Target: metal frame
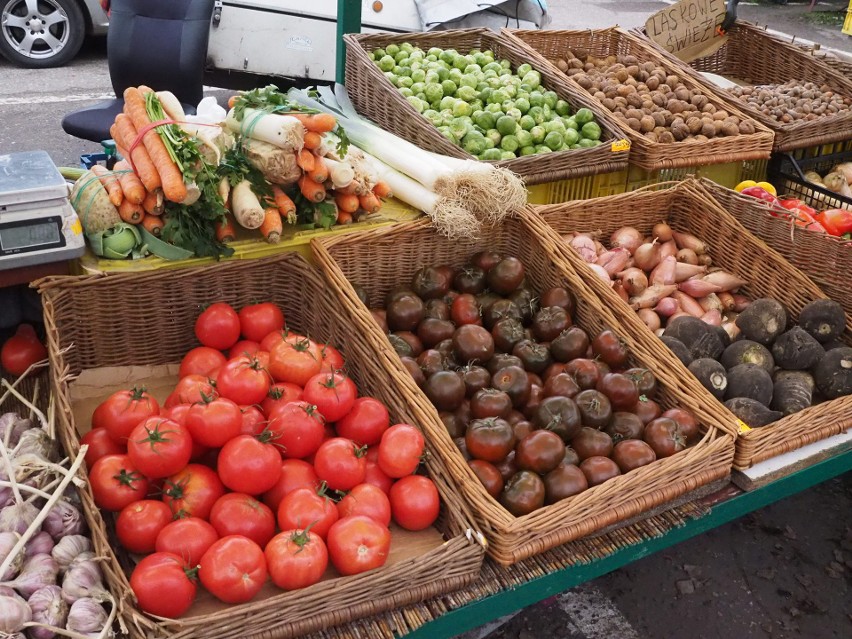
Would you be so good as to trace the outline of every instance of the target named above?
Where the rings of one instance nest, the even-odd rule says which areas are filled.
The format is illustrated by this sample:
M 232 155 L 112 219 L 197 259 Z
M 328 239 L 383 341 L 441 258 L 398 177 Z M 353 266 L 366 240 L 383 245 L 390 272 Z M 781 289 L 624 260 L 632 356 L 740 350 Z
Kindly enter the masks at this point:
M 345 45 L 343 41 L 343 35 L 350 33 L 359 33 L 361 29 L 361 0 L 338 0 L 337 31 L 336 64 L 336 81 L 343 85 L 345 78 Z

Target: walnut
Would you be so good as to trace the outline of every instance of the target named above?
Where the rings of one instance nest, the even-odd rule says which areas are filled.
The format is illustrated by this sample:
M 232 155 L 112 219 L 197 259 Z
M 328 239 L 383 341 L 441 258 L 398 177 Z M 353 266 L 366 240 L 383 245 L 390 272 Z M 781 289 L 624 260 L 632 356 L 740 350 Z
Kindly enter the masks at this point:
M 658 142 L 658 138 L 657 134 L 652 131 L 648 132 L 647 131 L 644 135 L 645 138 L 652 142 Z
M 715 127 L 712 121 L 704 120 L 700 132 L 700 134 L 710 138 L 714 137 L 716 133 Z
M 740 132 L 738 125 L 731 122 L 722 122 L 721 132 L 723 136 L 737 136 Z
M 714 126 L 714 134 L 718 136 L 722 131 L 724 124 L 725 123 L 721 120 L 713 120 L 709 122 Z
M 708 103 L 700 110 L 704 113 L 708 113 L 712 114 L 716 112 L 717 109 L 716 106 L 711 103 Z
M 745 134 L 753 134 L 755 131 L 753 126 L 751 122 L 747 121 L 741 121 L 738 127 L 740 133 Z
M 642 111 L 638 109 L 634 108 L 629 108 L 626 114 L 628 118 L 633 118 L 641 120 L 646 114 Z
M 666 108 L 671 112 L 676 114 L 680 113 L 684 110 L 683 103 L 678 100 L 674 99 L 670 99 L 667 103 Z
M 616 72 L 615 76 L 618 81 L 622 83 L 626 82 L 629 76 L 628 70 L 622 68 Z
M 598 91 L 593 94 L 596 99 L 601 100 L 605 99 L 607 97 L 606 94 L 601 91 Z
M 708 97 L 700 94 L 693 94 L 691 101 L 691 103 L 700 109 L 704 107 L 708 102 Z
M 694 117 L 690 117 L 686 120 L 686 124 L 688 128 L 690 133 L 694 135 L 699 133 L 702 129 L 703 125 L 703 120 L 697 117 L 692 116 Z
M 576 79 L 577 83 L 584 89 L 588 90 L 592 87 L 593 83 L 592 79 L 587 75 L 583 74 L 577 76 Z
M 679 77 L 676 75 L 667 75 L 665 82 L 668 86 L 674 90 L 679 85 L 680 81 Z
M 638 108 L 642 107 L 643 100 L 641 96 L 637 93 L 633 93 L 627 96 L 627 102 L 632 106 Z
M 656 76 L 650 76 L 645 82 L 648 89 L 652 91 L 656 90 L 660 84 L 660 79 Z
M 672 122 L 671 127 L 671 131 L 673 136 L 676 141 L 680 141 L 686 139 L 691 134 L 689 129 L 682 119 L 677 118 Z
M 670 131 L 664 131 L 657 134 L 658 142 L 663 143 L 669 144 L 670 143 L 674 143 L 676 140 L 672 132 Z
M 626 97 L 635 92 L 635 88 L 631 86 L 627 85 L 620 85 L 617 90 L 618 95 L 626 98 Z
M 726 120 L 729 116 L 729 115 L 726 111 L 722 110 L 718 110 L 712 114 L 713 119 L 722 121 Z
M 691 98 L 691 95 L 688 89 L 681 87 L 674 91 L 676 98 L 682 101 L 689 102 Z
M 666 96 L 658 92 L 654 92 L 651 97 L 653 104 L 660 107 L 666 107 L 668 100 L 667 102 Z
M 632 129 L 635 131 L 641 131 L 641 124 L 640 120 L 633 118 L 629 118 L 627 121 L 627 125 Z
M 652 115 L 654 121 L 657 126 L 662 127 L 666 126 L 667 124 L 665 116 L 663 112 L 658 111 Z
M 656 125 L 654 118 L 649 115 L 645 115 L 645 116 L 641 118 L 640 123 L 642 132 L 648 132 L 653 131 Z
M 630 76 L 635 78 L 638 76 L 639 72 L 639 68 L 638 66 L 634 64 L 627 67 L 626 71 Z
M 607 109 L 611 111 L 614 111 L 616 107 L 616 104 L 614 100 L 610 98 L 606 98 L 601 101 L 603 106 Z

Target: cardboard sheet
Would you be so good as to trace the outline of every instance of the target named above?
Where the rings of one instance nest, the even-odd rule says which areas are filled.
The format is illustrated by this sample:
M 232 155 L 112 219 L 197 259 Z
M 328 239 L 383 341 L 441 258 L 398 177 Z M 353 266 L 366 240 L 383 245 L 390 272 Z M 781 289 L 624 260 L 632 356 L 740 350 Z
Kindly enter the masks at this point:
M 726 12 L 726 0 L 681 0 L 654 14 L 646 21 L 645 28 L 649 38 L 683 61 L 687 62 L 710 55 L 719 49 L 727 40 L 729 36 L 718 36 L 717 27 L 723 22 Z

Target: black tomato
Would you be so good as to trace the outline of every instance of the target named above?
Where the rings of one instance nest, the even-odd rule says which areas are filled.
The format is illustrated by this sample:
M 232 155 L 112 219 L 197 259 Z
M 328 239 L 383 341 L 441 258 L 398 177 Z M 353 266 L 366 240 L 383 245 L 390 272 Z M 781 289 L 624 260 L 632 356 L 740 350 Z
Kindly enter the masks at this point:
M 504 483 L 503 477 L 497 467 L 490 463 L 483 460 L 476 459 L 468 461 L 468 465 L 491 496 L 497 498 L 503 489 Z
M 411 344 L 397 334 L 392 333 L 387 335 L 388 340 L 392 347 L 399 357 L 415 357 Z
M 417 385 L 420 386 L 425 382 L 425 375 L 416 360 L 407 356 L 403 356 L 401 359 L 402 363 L 414 380 Z
M 540 303 L 542 307 L 555 306 L 561 307 L 567 311 L 569 315 L 573 316 L 576 308 L 576 301 L 572 293 L 562 287 L 553 287 L 543 292 L 541 296 Z
M 650 398 L 656 394 L 658 384 L 655 376 L 650 370 L 643 368 L 631 368 L 624 371 L 624 374 L 631 378 L 638 387 L 640 395 L 644 395 Z
M 545 397 L 560 396 L 572 398 L 580 392 L 580 388 L 573 377 L 565 373 L 559 373 L 547 378 L 544 383 L 543 389 Z
M 504 482 L 506 482 L 519 470 L 515 462 L 515 453 L 513 449 L 505 459 L 498 463 L 494 464 L 501 474 Z
M 539 341 L 546 342 L 550 342 L 556 338 L 571 326 L 571 319 L 567 312 L 562 308 L 557 306 L 548 306 L 543 308 L 536 313 L 532 323 L 532 330 L 534 335 Z
M 506 257 L 491 268 L 487 270 L 486 277 L 489 289 L 501 295 L 507 295 L 517 289 L 524 280 L 525 270 L 521 261 L 513 257 Z
M 585 459 L 581 462 L 579 468 L 586 476 L 589 486 L 596 486 L 622 474 L 617 464 L 611 458 L 600 456 L 596 456 Z
M 521 312 L 523 322 L 527 323 L 531 321 L 533 317 L 538 311 L 540 307 L 539 301 L 530 289 L 522 287 L 517 289 L 508 295 L 508 299 L 517 305 Z
M 576 465 L 566 464 L 562 464 L 547 474 L 544 479 L 546 504 L 551 504 L 580 493 L 587 489 L 589 485 L 585 474 Z
M 418 297 L 414 295 L 405 295 L 391 302 L 387 307 L 387 321 L 389 328 L 393 331 L 414 331 L 422 320 L 425 312 L 425 307 L 423 301 Z
M 642 423 L 646 425 L 661 416 L 661 409 L 658 403 L 653 400 L 649 399 L 641 395 L 639 401 L 629 410 L 638 416 Z
M 471 324 L 482 324 L 479 306 L 475 297 L 469 294 L 460 294 L 452 303 L 450 310 L 451 319 L 457 326 L 461 326 Z
M 584 390 L 574 398 L 580 412 L 583 425 L 599 429 L 605 428 L 610 422 L 612 415 L 612 408 L 609 399 L 597 390 Z
M 515 443 L 515 437 L 513 429 L 505 420 L 498 418 L 486 418 L 471 421 L 468 425 L 465 437 L 468 451 L 473 458 L 480 459 L 494 463 L 500 462 L 513 450 Z
M 565 444 L 559 436 L 553 432 L 546 430 L 535 430 L 516 443 L 515 452 L 515 460 L 519 468 L 541 474 L 545 474 L 556 468 L 563 460 L 565 453 Z
M 470 261 L 470 264 L 481 269 L 486 272 L 502 260 L 502 256 L 498 253 L 491 251 L 483 251 L 473 255 Z
M 451 339 L 455 331 L 455 326 L 451 321 L 426 317 L 419 325 L 417 329 L 417 335 L 425 348 L 432 348 L 445 339 Z
M 491 374 L 484 368 L 477 365 L 467 365 L 460 370 L 466 389 L 466 396 L 470 399 L 476 392 L 489 386 L 491 382 Z
M 564 370 L 565 373 L 571 375 L 575 380 L 580 388 L 586 390 L 595 388 L 600 377 L 600 373 L 598 368 L 594 361 L 586 358 L 577 358 L 568 362 Z
M 412 280 L 411 287 L 418 296 L 424 300 L 434 299 L 438 299 L 444 296 L 449 290 L 452 283 L 452 278 L 448 279 L 446 273 L 434 267 L 427 266 L 419 269 L 414 275 Z
M 586 332 L 582 329 L 576 326 L 571 326 L 557 336 L 553 339 L 550 346 L 552 355 L 555 360 L 561 362 L 569 362 L 575 359 L 585 357 L 590 344 L 589 338 Z
M 480 326 L 469 324 L 458 328 L 453 335 L 452 340 L 456 361 L 460 363 L 469 363 L 486 362 L 491 359 L 494 354 L 494 341 L 489 331 Z
M 572 399 L 564 397 L 551 397 L 542 399 L 535 412 L 533 422 L 538 428 L 553 431 L 562 438 L 563 442 L 568 442 L 578 433 L 581 427 L 581 415 L 577 405 Z
M 447 371 L 440 371 L 428 377 L 422 388 L 426 395 L 439 411 L 455 411 L 461 404 L 465 397 L 465 384 L 455 372 Z
M 626 473 L 637 468 L 651 463 L 656 460 L 656 454 L 649 444 L 640 440 L 631 439 L 620 442 L 615 445 L 612 455 L 612 458 L 618 466 L 622 473 Z
M 614 413 L 609 424 L 604 430 L 612 439 L 616 443 L 625 440 L 641 439 L 645 424 L 636 414 L 629 412 L 619 411 Z
M 411 357 L 417 357 L 424 351 L 424 345 L 418 336 L 409 331 L 398 331 L 392 335 L 394 335 L 407 343 L 411 350 Z
M 513 355 L 502 353 L 497 353 L 486 365 L 486 367 L 493 377 L 498 371 L 511 366 L 515 366 L 521 368 L 523 371 L 523 362 L 517 357 Z
M 522 367 L 514 365 L 510 365 L 499 370 L 492 375 L 491 382 L 492 387 L 498 390 L 505 392 L 510 398 L 513 406 L 517 408 L 523 406 L 529 400 L 531 384 L 527 375 Z
M 609 456 L 613 449 L 613 442 L 611 437 L 606 433 L 593 428 L 583 427 L 576 436 L 571 439 L 570 445 L 574 449 L 580 460 L 596 456 Z
M 542 373 L 549 367 L 552 361 L 548 347 L 531 340 L 522 340 L 515 345 L 511 353 L 521 359 L 523 366 L 526 370 L 537 374 Z
M 673 419 L 661 417 L 652 421 L 646 425 L 643 434 L 643 440 L 650 445 L 658 458 L 668 457 L 686 448 L 686 440 L 680 427 Z
M 519 320 L 508 318 L 497 321 L 494 325 L 491 331 L 494 341 L 496 350 L 506 353 L 511 352 L 514 346 L 519 342 L 525 338 L 524 328 Z
M 450 307 L 448 303 L 442 299 L 432 299 L 425 302 L 424 318 L 428 318 L 440 320 L 450 320 Z
M 626 346 L 619 336 L 612 331 L 607 329 L 601 332 L 592 342 L 592 347 L 594 352 L 597 356 L 611 367 L 616 368 L 622 368 L 627 365 L 629 354 Z
M 512 401 L 508 394 L 502 391 L 492 388 L 485 388 L 476 392 L 470 399 L 470 406 L 471 416 L 476 419 L 491 417 L 507 418 L 512 408 Z
M 416 361 L 421 369 L 425 377 L 428 378 L 440 371 L 446 370 L 446 361 L 444 356 L 439 351 L 432 349 L 423 351 L 417 358 Z
M 692 413 L 682 408 L 672 408 L 662 413 L 661 417 L 673 419 L 679 426 L 688 444 L 697 440 L 701 435 L 698 423 Z
M 464 437 L 466 426 L 453 412 L 442 411 L 438 413 L 441 420 L 451 438 Z
M 466 293 L 475 295 L 484 291 L 486 287 L 485 271 L 479 267 L 473 266 L 465 266 L 456 275 L 453 282 L 453 287 L 461 293 Z
M 639 399 L 640 393 L 638 387 L 631 377 L 623 374 L 615 373 L 608 373 L 601 378 L 597 385 L 597 389 L 607 396 L 614 410 L 628 410 L 634 406 Z
M 509 512 L 517 517 L 531 513 L 544 505 L 545 495 L 545 488 L 543 480 L 533 472 L 521 470 L 508 480 L 500 497 L 500 502 Z
M 507 319 L 513 319 L 520 322 L 522 315 L 521 311 L 515 303 L 506 299 L 499 299 L 488 306 L 482 313 L 483 324 L 491 330 L 499 321 Z

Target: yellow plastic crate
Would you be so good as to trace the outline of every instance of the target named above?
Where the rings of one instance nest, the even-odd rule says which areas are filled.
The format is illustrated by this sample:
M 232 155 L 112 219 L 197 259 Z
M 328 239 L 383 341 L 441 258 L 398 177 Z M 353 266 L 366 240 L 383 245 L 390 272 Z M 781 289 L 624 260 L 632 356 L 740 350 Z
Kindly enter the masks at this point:
M 547 204 L 558 203 L 573 200 L 582 200 L 624 193 L 626 185 L 625 179 L 627 171 L 617 171 L 546 183 L 528 186 L 528 204 Z
M 842 30 L 842 34 L 843 33 L 847 35 L 852 35 L 852 1 L 850 1 L 850 7 L 847 11 L 847 13 Z
M 852 151 L 852 137 L 849 140 L 826 144 L 813 146 L 795 150 L 790 152 L 796 160 L 817 157 L 850 151 Z

